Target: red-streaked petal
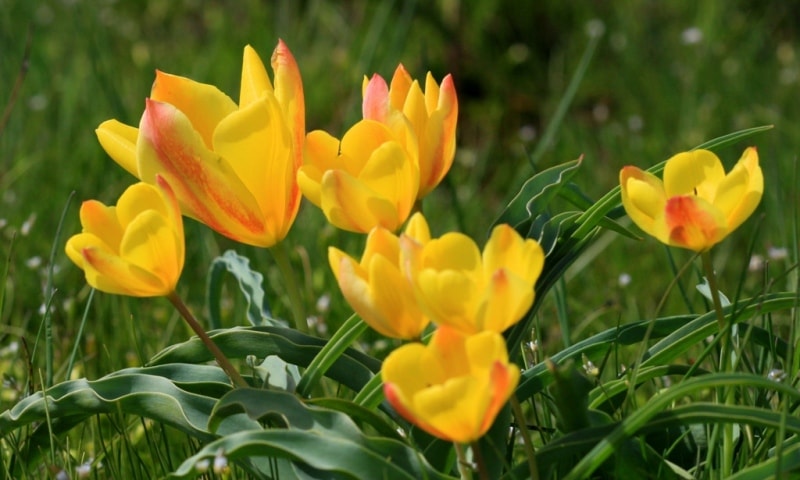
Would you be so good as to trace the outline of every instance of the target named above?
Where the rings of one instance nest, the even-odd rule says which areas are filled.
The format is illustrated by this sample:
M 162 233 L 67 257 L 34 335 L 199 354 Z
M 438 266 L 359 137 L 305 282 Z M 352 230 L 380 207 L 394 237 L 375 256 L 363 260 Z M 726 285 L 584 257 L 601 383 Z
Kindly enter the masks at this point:
M 667 232 L 669 244 L 693 250 L 699 252 L 707 250 L 724 238 L 727 234 L 726 219 L 716 208 L 701 198 L 691 195 L 671 197 L 666 204 L 664 222 Z
M 142 297 L 163 296 L 169 294 L 173 290 L 162 282 L 160 278 L 136 266 L 129 263 L 98 246 L 83 248 L 82 254 L 84 258 L 84 270 L 87 282 L 94 288 L 107 293 Z
M 218 232 L 235 240 L 258 246 L 263 238 L 264 220 L 255 199 L 225 160 L 206 148 L 199 136 L 184 114 L 169 104 L 148 100 L 140 126 L 140 136 L 137 144 L 141 179 L 152 184 L 157 174 L 162 175 L 172 188 L 181 203 L 185 213 L 199 220 Z
M 237 105 L 226 95 L 215 86 L 197 82 L 188 78 L 156 71 L 156 79 L 151 92 L 151 100 L 171 104 L 189 118 L 195 130 L 199 133 L 207 148 L 211 149 L 213 133 L 217 125 L 224 117 L 236 111 Z

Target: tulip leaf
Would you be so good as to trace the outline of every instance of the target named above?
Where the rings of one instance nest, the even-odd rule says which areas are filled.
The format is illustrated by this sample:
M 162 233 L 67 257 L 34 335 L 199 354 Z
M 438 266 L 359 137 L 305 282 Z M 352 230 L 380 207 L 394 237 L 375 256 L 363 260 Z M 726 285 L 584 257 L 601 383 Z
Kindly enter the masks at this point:
M 312 390 L 317 386 L 319 380 L 337 359 L 341 357 L 342 353 L 369 327 L 361 318 L 354 314 L 336 331 L 319 353 L 308 366 L 297 386 L 297 391 L 299 395 L 306 397 L 310 395 Z
M 202 441 L 212 441 L 217 435 L 207 429 L 208 420 L 218 397 L 230 390 L 226 375 L 217 366 L 185 365 L 165 365 L 151 368 L 125 369 L 94 381 L 83 379 L 62 382 L 42 392 L 38 392 L 23 399 L 10 409 L 0 414 L 0 432 L 12 432 L 26 425 L 37 424 L 30 435 L 28 442 L 31 454 L 24 460 L 29 464 L 36 462 L 39 453 L 48 449 L 51 435 L 60 435 L 95 415 L 122 412 L 151 419 L 174 428 Z M 242 415 L 229 417 L 219 428 L 220 435 L 257 427 L 257 423 Z
M 251 354 L 260 359 L 274 354 L 288 363 L 306 368 L 314 359 L 328 342 L 322 339 L 300 333 L 293 329 L 285 327 L 259 326 L 257 327 L 239 327 L 209 332 L 210 336 L 228 358 L 244 358 Z M 381 363 L 377 359 L 351 348 L 347 348 L 330 366 L 326 371 L 326 376 L 357 392 L 361 390 L 380 368 Z M 159 365 L 167 363 L 190 363 L 194 364 L 207 362 L 213 359 L 203 343 L 196 337 L 185 342 L 168 347 L 150 360 L 150 365 Z
M 221 298 L 223 274 L 227 271 L 237 280 L 239 287 L 247 302 L 247 318 L 252 326 L 264 325 L 281 326 L 279 322 L 272 320 L 268 301 L 263 290 L 263 274 L 249 269 L 249 258 L 238 255 L 234 250 L 229 250 L 213 260 L 209 268 L 207 287 L 207 293 L 210 329 L 217 329 L 222 327 Z
M 733 144 L 753 135 L 764 132 L 773 128 L 774 128 L 774 125 L 764 125 L 762 126 L 754 127 L 730 133 L 705 142 L 693 148 L 693 150 L 702 149 L 712 150 L 724 147 Z
M 581 164 L 581 158 L 554 166 L 536 174 L 526 181 L 493 225 L 506 223 L 517 229 L 526 229 L 525 225 L 540 214 L 545 212 L 548 204 L 572 178 Z
M 270 457 L 290 459 L 296 466 L 296 476 L 303 478 L 363 479 L 451 479 L 432 468 L 414 449 L 399 441 L 387 438 L 367 436 L 343 413 L 319 407 L 308 407 L 290 394 L 282 393 L 282 398 L 275 397 L 277 404 L 258 409 L 270 419 L 281 419 L 285 424 L 284 428 L 253 429 L 228 435 L 207 445 L 180 466 L 170 478 L 193 478 L 200 475 L 195 466 L 202 460 L 211 460 L 221 452 L 230 460 Z
M 787 396 L 793 403 L 800 399 L 800 393 L 793 386 L 779 383 L 759 375 L 739 373 L 714 373 L 684 380 L 662 391 L 648 400 L 620 422 L 587 452 L 580 459 L 564 479 L 569 480 L 587 478 L 615 453 L 624 442 L 656 420 L 655 429 L 664 430 L 665 416 L 679 418 L 679 424 L 706 423 L 729 423 L 750 424 L 770 428 L 786 428 L 787 433 L 800 433 L 800 420 L 794 418 L 790 419 L 781 412 L 775 412 L 754 407 L 713 404 L 696 416 L 680 415 L 674 412 L 685 412 L 680 407 L 664 412 L 676 401 L 686 396 L 710 389 L 737 388 L 748 388 L 774 391 Z M 537 458 L 546 457 L 544 446 L 538 453 Z M 683 408 L 694 406 L 699 409 L 704 403 L 694 403 Z
M 616 346 L 637 344 L 643 340 L 652 321 L 652 329 L 647 338 L 660 340 L 647 351 L 640 368 L 666 364 L 674 360 L 688 349 L 694 347 L 701 340 L 713 334 L 717 330 L 716 313 L 712 311 L 702 315 L 683 315 L 636 322 L 612 328 L 576 343 L 552 356 L 551 360 L 557 364 L 572 358 L 579 358 L 583 355 L 596 360 L 603 357 L 609 349 Z M 786 292 L 759 297 L 743 304 L 733 320 L 742 322 L 756 314 L 766 314 L 777 311 L 793 308 L 796 299 L 794 293 Z M 523 372 L 515 394 L 523 401 L 544 390 L 554 380 L 543 362 Z M 748 325 L 750 341 L 775 351 L 777 355 L 785 358 L 788 348 L 785 341 L 777 340 L 765 330 L 756 326 Z

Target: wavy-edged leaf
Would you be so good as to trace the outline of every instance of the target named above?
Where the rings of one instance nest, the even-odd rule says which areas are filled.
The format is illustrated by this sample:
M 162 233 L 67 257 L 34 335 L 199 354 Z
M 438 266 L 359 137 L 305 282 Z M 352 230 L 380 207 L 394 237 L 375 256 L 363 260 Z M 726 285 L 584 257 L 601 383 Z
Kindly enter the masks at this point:
M 210 336 L 228 358 L 244 358 L 249 355 L 254 355 L 260 359 L 274 354 L 288 363 L 302 367 L 307 367 L 327 344 L 326 340 L 306 335 L 285 327 L 258 326 L 256 327 L 239 327 L 209 332 Z M 326 372 L 326 376 L 357 392 L 363 388 L 380 368 L 381 362 L 370 356 L 348 347 L 330 366 Z M 167 363 L 202 363 L 212 360 L 211 354 L 199 339 L 193 338 L 185 342 L 168 347 L 150 360 L 149 365 L 159 365 Z
M 195 466 L 201 460 L 212 459 L 221 451 L 230 460 L 249 459 L 255 457 L 273 457 L 289 459 L 305 472 L 316 471 L 316 478 L 351 479 L 438 479 L 443 480 L 452 478 L 438 472 L 428 465 L 418 452 L 401 442 L 391 439 L 364 435 L 346 414 L 315 407 L 305 407 L 294 397 L 300 407 L 306 408 L 305 412 L 295 407 L 290 408 L 291 412 L 284 411 L 281 415 L 291 414 L 292 419 L 287 422 L 288 428 L 245 431 L 226 436 L 209 444 L 184 462 L 170 478 L 193 478 L 199 475 Z
M 506 223 L 518 229 L 535 217 L 544 212 L 547 205 L 558 193 L 560 189 L 567 185 L 580 166 L 582 157 L 575 160 L 563 163 L 547 169 L 534 175 L 526 181 L 495 222 L 494 225 Z
M 227 271 L 237 280 L 239 287 L 247 302 L 247 318 L 252 326 L 265 325 L 281 326 L 279 322 L 271 318 L 269 304 L 263 289 L 263 275 L 249 268 L 249 258 L 237 254 L 235 251 L 229 250 L 222 255 L 214 259 L 209 267 L 207 286 L 206 290 L 209 314 L 209 321 L 211 329 L 221 328 L 221 307 L 220 302 L 221 296 L 223 275 Z
M 30 454 L 26 461 L 35 463 L 39 453 L 48 449 L 51 434 L 60 435 L 97 414 L 122 412 L 151 419 L 179 430 L 202 441 L 210 441 L 218 436 L 205 427 L 217 398 L 200 394 L 181 388 L 170 379 L 153 373 L 164 374 L 176 374 L 180 383 L 195 391 L 220 392 L 223 388 L 221 381 L 225 376 L 218 367 L 183 365 L 185 372 L 180 372 L 180 366 L 171 365 L 152 369 L 127 369 L 93 381 L 82 379 L 63 382 L 52 387 L 43 392 L 38 392 L 21 400 L 12 408 L 0 414 L 0 432 L 8 433 L 27 425 L 37 424 L 27 441 Z M 222 435 L 254 427 L 258 425 L 243 415 L 231 417 L 221 426 L 218 433 Z M 210 379 L 208 386 L 198 379 L 206 374 Z

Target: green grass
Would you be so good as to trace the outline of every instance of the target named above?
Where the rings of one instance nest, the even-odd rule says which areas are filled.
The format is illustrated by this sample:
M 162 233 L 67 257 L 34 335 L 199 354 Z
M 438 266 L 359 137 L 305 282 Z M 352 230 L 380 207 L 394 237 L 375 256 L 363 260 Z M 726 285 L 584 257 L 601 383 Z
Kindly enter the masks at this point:
M 88 286 L 63 253 L 64 240 L 78 229 L 79 202 L 92 198 L 112 203 L 133 179 L 101 150 L 93 131 L 106 118 L 137 124 L 156 68 L 216 85 L 236 98 L 243 45 L 250 43 L 266 61 L 279 37 L 286 41 L 299 63 L 305 87 L 308 131 L 320 128 L 339 136 L 360 114 L 361 77 L 377 72 L 388 78 L 400 61 L 419 79 L 430 69 L 438 79 L 452 71 L 458 88 L 460 109 L 457 159 L 448 177 L 423 206 L 436 235 L 456 228 L 483 242 L 492 223 L 523 181 L 534 173 L 584 154 L 584 163 L 574 182 L 593 200 L 617 185 L 619 168 L 630 163 L 646 168 L 714 137 L 753 126 L 773 124 L 775 129 L 717 151 L 729 168 L 747 145 L 757 144 L 765 176 L 766 192 L 757 214 L 714 251 L 722 291 L 730 297 L 747 298 L 765 292 L 797 292 L 797 153 L 800 149 L 800 63 L 798 15 L 787 2 L 518 2 L 505 0 L 301 2 L 154 0 L 119 2 L 0 0 L 0 108 L 12 108 L 0 136 L 0 258 L 8 263 L 0 321 L 0 412 L 42 385 L 51 361 L 53 381 L 84 377 L 94 379 L 123 368 L 141 366 L 157 352 L 192 336 L 164 299 L 138 300 L 97 293 L 87 308 Z M 651 239 L 638 242 L 605 232 L 559 286 L 564 301 L 550 293 L 535 320 L 540 359 L 610 327 L 669 315 L 705 312 L 710 308 L 695 290 L 700 267 L 692 267 L 668 290 L 676 272 L 692 259 L 688 252 L 665 249 Z M 44 464 L 69 471 L 89 458 L 103 458 L 104 469 L 97 478 L 146 478 L 171 472 L 201 446 L 173 429 L 128 415 L 98 415 L 55 442 Z M 312 206 L 306 203 L 287 241 L 308 259 L 304 295 L 310 307 L 325 294 L 332 298 L 330 309 L 319 313 L 330 334 L 351 315 L 327 266 L 327 246 L 341 245 L 354 255 L 361 247 L 360 237 L 334 230 Z M 239 246 L 190 221 L 187 225 L 188 257 L 179 292 L 202 319 L 205 305 L 205 274 L 212 259 L 230 247 L 249 257 L 253 268 L 264 273 L 275 314 L 289 315 L 282 282 L 269 252 Z M 590 40 L 586 28 L 599 22 L 605 30 L 560 124 L 546 147 L 538 144 L 555 115 Z M 769 352 L 753 346 L 742 369 L 762 376 L 775 367 L 788 371 L 792 382 L 799 363 L 777 364 Z M 795 345 L 794 318 L 782 311 L 753 321 Z M 594 360 L 605 365 L 601 379 L 612 382 L 619 367 L 636 355 L 637 345 Z M 227 287 L 225 328 L 243 324 L 243 303 L 232 282 Z M 789 256 L 772 260 L 765 271 L 748 271 L 751 253 L 768 258 L 772 248 L 786 248 Z M 20 435 L 0 444 L 5 476 L 12 453 L 28 455 Z M 769 435 L 746 446 L 755 458 L 764 460 L 779 441 Z M 684 364 L 703 355 L 704 343 L 688 349 L 676 363 Z M 778 403 L 753 387 L 747 405 Z M 657 378 L 637 393 L 639 403 L 662 386 Z M 32 479 L 54 477 L 46 468 L 28 473 Z M 535 407 L 549 411 L 547 395 L 540 396 Z M 635 404 L 614 413 L 620 418 L 636 411 Z M 57 228 L 63 209 L 68 209 L 60 237 Z M 42 311 L 51 294 L 51 310 L 46 322 Z M 362 343 L 368 347 L 379 336 L 367 334 Z M 630 275 L 630 285 L 618 283 L 622 274 Z M 77 343 L 73 371 L 66 371 Z M 298 255 L 293 256 L 298 272 L 304 268 Z

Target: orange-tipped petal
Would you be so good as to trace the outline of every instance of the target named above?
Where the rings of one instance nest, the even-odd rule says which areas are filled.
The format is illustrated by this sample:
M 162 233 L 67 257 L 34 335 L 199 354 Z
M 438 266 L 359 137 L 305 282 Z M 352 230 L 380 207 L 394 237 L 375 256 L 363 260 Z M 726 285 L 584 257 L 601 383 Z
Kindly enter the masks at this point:
M 107 293 L 142 297 L 163 296 L 171 293 L 172 289 L 158 277 L 137 266 L 125 261 L 118 256 L 98 246 L 83 248 L 82 255 L 84 259 L 83 266 L 87 282 L 94 288 Z
M 207 148 L 212 149 L 212 139 L 214 130 L 219 122 L 237 109 L 237 105 L 226 95 L 215 86 L 197 82 L 188 78 L 156 71 L 156 78 L 151 93 L 150 99 L 159 102 L 169 103 L 182 112 L 189 119 L 195 130 L 199 133 Z
M 118 164 L 131 174 L 138 178 L 138 171 L 136 155 L 136 143 L 138 135 L 138 128 L 126 125 L 116 120 L 107 120 L 99 125 L 95 132 L 99 142 L 108 155 Z
M 381 122 L 385 122 L 390 109 L 389 100 L 389 90 L 384 78 L 375 73 L 370 80 L 365 85 L 363 89 L 362 115 L 364 119 L 369 119 Z
M 283 40 L 279 40 L 271 59 L 271 63 L 274 74 L 274 93 L 283 111 L 293 139 L 295 156 L 295 169 L 299 169 L 303 162 L 303 145 L 305 141 L 305 110 L 304 93 L 301 75 L 295 59 L 288 47 Z

